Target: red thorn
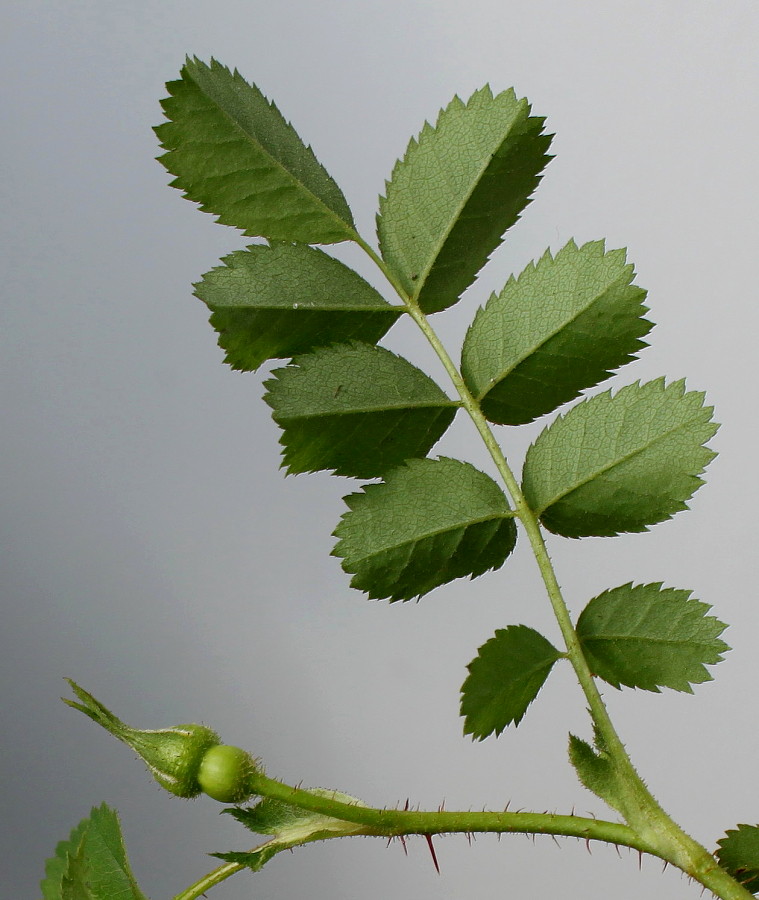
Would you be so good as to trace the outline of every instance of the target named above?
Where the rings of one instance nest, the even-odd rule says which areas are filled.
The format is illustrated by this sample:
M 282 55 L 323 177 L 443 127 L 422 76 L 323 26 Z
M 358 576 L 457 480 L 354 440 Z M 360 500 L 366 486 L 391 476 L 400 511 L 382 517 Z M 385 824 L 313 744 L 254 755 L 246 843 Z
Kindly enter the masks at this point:
M 405 810 L 403 811 L 407 811 L 409 810 L 410 802 L 409 798 L 407 796 L 403 809 Z
M 432 839 L 432 835 L 426 833 L 424 836 L 426 840 L 432 857 L 433 863 L 437 873 L 440 874 L 440 870 L 433 843 Z
M 638 850 L 638 854 L 639 860 L 638 858 L 639 872 L 642 868 L 642 855 L 643 855 L 641 850 Z
M 399 835 L 400 841 L 402 845 L 403 849 L 405 855 L 408 856 L 408 851 L 406 842 L 405 837 L 404 835 Z
M 388 838 L 386 846 L 386 850 L 391 845 L 392 841 L 395 838 L 392 835 L 388 837 Z
M 469 845 L 471 848 L 472 840 L 472 834 L 469 832 L 465 834 Z
M 662 872 L 666 871 L 667 867 L 668 869 L 669 862 L 666 860 L 665 860 L 662 868 Z
M 590 839 L 591 838 L 585 838 L 586 848 L 589 854 L 591 854 Z
M 504 812 L 508 812 L 510 804 L 510 800 L 508 800 L 504 809 Z
M 551 837 L 554 842 L 559 849 L 561 849 L 561 846 L 558 841 L 555 835 L 552 834 Z

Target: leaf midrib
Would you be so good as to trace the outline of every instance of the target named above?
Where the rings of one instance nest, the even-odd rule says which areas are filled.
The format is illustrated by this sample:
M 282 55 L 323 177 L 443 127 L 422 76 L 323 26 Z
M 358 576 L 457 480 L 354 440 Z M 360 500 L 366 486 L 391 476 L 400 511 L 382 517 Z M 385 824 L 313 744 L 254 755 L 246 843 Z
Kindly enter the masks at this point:
M 361 557 L 351 555 L 351 562 L 357 565 L 391 550 L 398 550 L 407 546 L 416 544 L 425 539 L 460 529 L 466 529 L 475 525 L 497 520 L 513 519 L 515 515 L 514 511 L 510 510 L 503 513 L 492 514 L 476 519 L 471 519 L 457 525 L 445 527 L 428 532 L 416 538 L 392 545 L 383 546 Z
M 593 472 L 584 479 L 539 508 L 533 512 L 540 516 L 546 510 L 612 469 L 628 461 L 643 452 L 653 447 L 657 443 L 685 428 L 690 427 L 697 423 L 697 417 L 680 424 L 658 436 L 648 444 L 640 446 L 623 456 L 614 460 L 607 465 Z M 703 413 L 707 407 L 701 407 L 697 412 Z M 707 420 L 702 424 L 708 424 Z
M 525 112 L 525 102 L 523 98 L 518 103 L 518 110 L 507 131 L 496 148 L 487 156 L 483 165 L 477 170 L 476 175 L 472 180 L 470 189 L 464 196 L 463 200 L 456 206 L 455 214 L 451 219 L 440 240 L 433 249 L 429 263 L 422 271 L 418 280 L 418 287 L 412 295 L 412 299 L 417 302 L 426 285 L 428 277 L 436 262 L 442 249 L 451 233 L 458 223 L 463 211 L 480 183 L 483 175 L 493 161 L 499 158 L 497 154 L 506 142 L 520 116 Z M 472 132 L 471 127 L 466 130 Z
M 476 399 L 480 402 L 492 391 L 501 385 L 515 370 L 519 366 L 536 353 L 557 335 L 571 325 L 578 318 L 586 313 L 620 281 L 625 277 L 621 276 L 614 281 L 607 285 L 588 302 L 585 306 L 570 317 L 566 319 L 556 328 L 542 340 L 534 344 L 505 371 L 495 382 L 490 384 Z M 626 279 L 624 283 L 630 286 L 630 279 Z
M 300 181 L 258 141 L 244 129 L 236 119 L 229 113 L 213 98 L 209 96 L 195 79 L 191 71 L 187 68 L 188 76 L 192 79 L 192 83 L 208 102 L 223 115 L 237 132 L 241 134 L 248 143 L 255 147 L 281 171 L 291 183 L 300 186 L 334 222 L 338 223 L 345 232 L 349 235 L 351 240 L 358 241 L 358 236 L 355 227 L 351 226 L 310 189 L 304 183 Z M 291 127 L 284 118 L 280 112 L 279 114 L 286 129 Z M 305 151 L 310 148 L 298 137 Z M 326 178 L 331 178 L 325 169 Z M 203 141 L 203 145 L 207 145 L 209 141 Z M 250 90 L 250 84 L 245 86 Z M 238 172 L 244 170 L 237 168 Z

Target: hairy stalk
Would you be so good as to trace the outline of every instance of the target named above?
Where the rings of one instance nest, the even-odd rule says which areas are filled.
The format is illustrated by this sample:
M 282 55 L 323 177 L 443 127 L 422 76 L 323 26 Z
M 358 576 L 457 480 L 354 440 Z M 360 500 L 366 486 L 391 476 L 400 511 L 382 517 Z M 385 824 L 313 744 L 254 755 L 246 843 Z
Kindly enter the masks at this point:
M 609 715 L 583 652 L 553 567 L 537 516 L 530 508 L 494 434 L 477 401 L 468 389 L 457 367 L 424 314 L 413 299 L 408 296 L 380 257 L 362 238 L 358 243 L 381 270 L 405 305 L 409 313 L 439 358 L 498 470 L 510 496 L 515 512 L 526 532 L 566 647 L 567 653 L 587 702 L 592 720 L 614 765 L 624 796 L 624 816 L 641 840 L 657 849 L 647 850 L 674 864 L 725 900 L 736 900 L 753 896 L 719 867 L 712 854 L 682 830 L 662 808 L 645 785 L 631 761 Z

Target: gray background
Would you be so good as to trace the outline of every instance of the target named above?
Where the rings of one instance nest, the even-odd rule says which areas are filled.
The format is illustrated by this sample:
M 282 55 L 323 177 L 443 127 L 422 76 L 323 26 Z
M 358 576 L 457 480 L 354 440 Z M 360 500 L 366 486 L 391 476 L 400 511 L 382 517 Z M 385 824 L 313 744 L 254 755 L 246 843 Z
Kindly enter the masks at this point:
M 2 2 L 2 431 L 2 822 L 3 898 L 36 898 L 44 859 L 92 805 L 105 800 L 119 809 L 135 871 L 150 897 L 169 897 L 212 866 L 205 851 L 249 847 L 253 840 L 206 798 L 188 804 L 160 792 L 125 748 L 58 701 L 67 675 L 87 686 L 128 721 L 148 728 L 200 719 L 263 758 L 270 773 L 303 784 L 340 788 L 379 806 L 409 799 L 424 808 L 502 807 L 606 812 L 577 782 L 564 760 L 568 730 L 589 736 L 583 701 L 566 668 L 558 668 L 519 729 L 478 744 L 462 738 L 456 703 L 466 664 L 497 627 L 522 622 L 557 637 L 526 543 L 500 573 L 443 587 L 417 604 L 370 603 L 347 586 L 329 537 L 352 482 L 317 476 L 284 479 L 278 471 L 278 434 L 260 397 L 260 377 L 225 369 L 203 306 L 191 296 L 191 283 L 244 240 L 169 190 L 150 127 L 161 120 L 158 101 L 188 52 L 235 66 L 278 103 L 344 190 L 363 233 L 371 238 L 376 197 L 406 141 L 457 92 L 464 97 L 488 80 L 496 90 L 514 85 L 557 134 L 554 159 L 534 202 L 464 302 L 437 321 L 446 339 L 457 340 L 479 302 L 547 247 L 605 237 L 609 247 L 627 246 L 657 323 L 650 348 L 614 382 L 687 375 L 689 387 L 707 389 L 723 427 L 712 445 L 721 452 L 692 510 L 644 535 L 549 544 L 574 613 L 598 591 L 634 579 L 690 588 L 728 623 L 733 652 L 695 696 L 606 691 L 612 714 L 642 773 L 666 808 L 710 848 L 727 826 L 759 820 L 756 701 L 756 455 L 759 400 L 755 391 L 759 14 L 754 0 L 587 0 L 236 2 Z M 411 840 L 408 859 L 398 844 L 353 840 L 309 847 L 279 858 L 258 876 L 239 875 L 214 893 L 218 898 L 465 898 L 563 896 L 589 900 L 700 896 L 679 874 L 610 847 L 544 840 L 447 837 L 436 841 L 443 876 L 436 876 L 422 839 Z M 459 424 L 438 448 L 489 467 L 469 430 Z M 397 328 L 386 343 L 427 365 L 429 356 L 409 329 Z M 542 423 L 502 435 L 515 465 Z

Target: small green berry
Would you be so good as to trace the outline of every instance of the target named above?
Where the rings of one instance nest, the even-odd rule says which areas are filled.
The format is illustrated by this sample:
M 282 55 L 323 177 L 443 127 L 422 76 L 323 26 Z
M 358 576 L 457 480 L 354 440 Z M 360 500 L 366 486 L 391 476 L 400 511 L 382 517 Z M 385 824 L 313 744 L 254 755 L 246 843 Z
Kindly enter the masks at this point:
M 254 772 L 256 765 L 252 757 L 244 750 L 235 746 L 219 744 L 208 749 L 201 761 L 197 776 L 198 782 L 202 791 L 215 800 L 225 803 L 239 803 L 248 798 L 252 793 L 249 786 L 250 775 Z

